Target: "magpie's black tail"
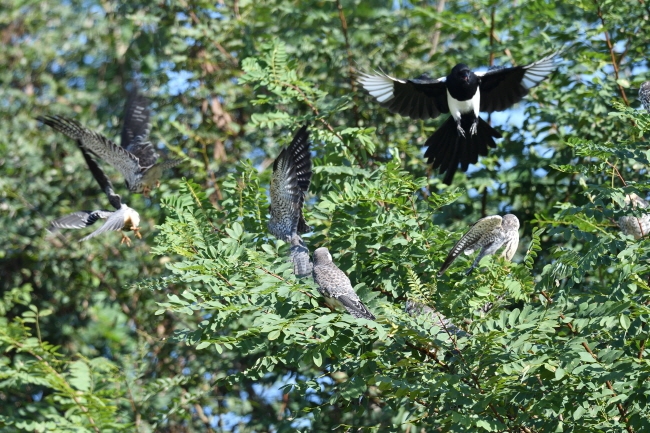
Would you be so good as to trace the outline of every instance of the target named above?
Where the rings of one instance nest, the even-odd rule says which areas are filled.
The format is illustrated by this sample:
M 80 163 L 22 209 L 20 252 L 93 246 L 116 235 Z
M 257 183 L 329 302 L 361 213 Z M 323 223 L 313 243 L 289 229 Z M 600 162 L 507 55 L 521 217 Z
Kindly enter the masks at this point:
M 434 169 L 439 169 L 441 173 L 446 173 L 443 182 L 449 186 L 460 163 L 461 171 L 465 172 L 470 164 L 478 162 L 478 155 L 487 156 L 489 147 L 496 148 L 495 138 L 501 138 L 500 133 L 479 117 L 477 133 L 471 136 L 469 131 L 472 122 L 461 118 L 461 124 L 465 132 L 465 138 L 458 133 L 456 122 L 451 115 L 446 120 L 424 144 L 428 147 L 424 156 L 428 158 L 427 162 L 431 164 Z

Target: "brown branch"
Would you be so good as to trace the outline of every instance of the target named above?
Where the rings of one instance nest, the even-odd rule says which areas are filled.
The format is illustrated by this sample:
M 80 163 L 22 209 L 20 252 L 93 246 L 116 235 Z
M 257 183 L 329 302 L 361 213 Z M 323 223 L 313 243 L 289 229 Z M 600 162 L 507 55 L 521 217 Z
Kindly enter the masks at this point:
M 434 27 L 434 32 L 433 37 L 431 42 L 432 46 L 431 50 L 429 52 L 430 57 L 436 54 L 438 46 L 441 33 L 440 28 L 441 30 L 441 23 L 438 19 Z M 443 12 L 445 5 L 446 0 L 438 0 L 436 8 L 437 13 L 440 14 Z
M 343 137 L 338 133 L 334 129 L 326 120 L 321 117 L 319 111 L 309 99 L 305 93 L 298 87 L 290 83 L 280 82 L 280 84 L 288 87 L 298 92 L 303 96 L 303 100 L 310 108 L 318 118 L 319 123 L 320 122 L 342 142 L 340 143 L 344 143 Z M 349 146 L 346 146 L 360 167 L 363 167 L 362 162 L 359 157 Z
M 80 409 L 87 417 L 95 432 L 100 433 L 100 431 L 90 413 L 89 409 L 81 403 L 77 397 L 77 393 L 66 380 L 55 368 L 51 366 L 49 362 L 32 350 L 27 348 L 21 343 L 12 339 L 12 342 L 15 346 L 28 353 L 44 364 L 44 366 L 62 382 L 67 390 L 69 399 L 70 397 Z
M 195 402 L 194 407 L 196 413 L 199 418 L 204 425 L 206 429 L 205 431 L 209 432 L 213 432 L 214 431 L 211 427 L 210 423 L 210 419 L 206 416 L 200 404 Z
M 344 37 L 348 61 L 348 72 L 352 95 L 353 95 L 353 113 L 356 125 L 359 125 L 358 104 L 358 99 L 356 83 L 354 77 L 353 57 L 349 42 L 347 21 L 345 17 L 342 5 L 340 0 L 336 0 L 340 20 Z
M 597 14 L 601 22 L 604 29 L 604 33 L 606 40 L 607 45 L 610 53 L 612 64 L 613 65 L 616 79 L 618 82 L 619 76 L 619 66 L 616 60 L 616 56 L 615 54 L 613 45 L 610 38 L 609 33 L 606 28 L 605 20 L 601 9 L 598 0 L 593 0 L 597 8 Z M 617 82 L 618 87 L 624 101 L 627 106 L 630 105 L 628 100 L 625 94 L 623 87 Z
M 628 424 L 628 420 L 626 410 L 619 401 L 616 405 L 622 418 L 626 425 L 626 430 L 630 433 L 634 432 L 633 428 Z M 594 354 L 586 343 L 587 342 L 583 342 L 582 345 L 585 349 L 594 359 L 594 360 L 598 361 L 598 357 Z M 613 388 L 611 382 L 607 379 L 606 385 L 610 391 L 612 391 L 615 398 L 617 395 Z
M 414 217 L 421 233 L 424 233 L 424 230 L 419 220 L 417 210 L 415 206 L 415 203 L 412 196 L 410 194 L 408 197 L 411 204 L 411 208 L 413 211 Z M 430 245 L 427 239 L 426 238 L 424 239 L 427 249 L 430 249 Z

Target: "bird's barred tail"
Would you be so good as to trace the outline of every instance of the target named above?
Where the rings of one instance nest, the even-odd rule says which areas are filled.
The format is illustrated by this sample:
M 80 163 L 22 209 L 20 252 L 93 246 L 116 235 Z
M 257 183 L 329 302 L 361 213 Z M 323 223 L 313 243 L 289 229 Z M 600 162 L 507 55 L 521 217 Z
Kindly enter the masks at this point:
M 472 136 L 469 131 L 472 121 L 463 121 L 461 125 L 465 131 L 465 138 L 458 133 L 456 121 L 450 116 L 425 143 L 428 148 L 424 156 L 428 158 L 427 162 L 431 164 L 434 169 L 439 169 L 441 173 L 445 173 L 443 181 L 447 186 L 451 184 L 455 173 L 460 165 L 463 172 L 467 170 L 469 165 L 478 162 L 478 156 L 488 156 L 488 147 L 495 148 L 496 144 L 493 138 L 501 138 L 501 134 L 479 117 L 477 133 Z

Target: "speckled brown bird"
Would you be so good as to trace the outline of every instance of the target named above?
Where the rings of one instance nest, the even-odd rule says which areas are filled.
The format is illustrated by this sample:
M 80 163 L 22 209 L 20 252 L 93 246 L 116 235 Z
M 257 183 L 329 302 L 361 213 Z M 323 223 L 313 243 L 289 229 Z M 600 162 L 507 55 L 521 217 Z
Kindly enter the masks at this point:
M 334 308 L 343 307 L 354 317 L 374 320 L 375 317 L 362 302 L 354 290 L 347 275 L 336 266 L 332 261 L 332 257 L 327 248 L 321 247 L 315 250 L 313 258 L 313 278 L 318 286 L 318 290 L 325 298 L 328 304 Z
M 639 217 L 631 216 L 623 216 L 618 219 L 618 224 L 622 232 L 627 235 L 631 235 L 638 240 L 650 233 L 650 215 L 646 214 Z M 631 205 L 633 209 L 646 209 L 649 207 L 650 203 L 640 197 L 634 193 L 626 195 L 625 200 L 627 206 Z
M 311 261 L 309 251 L 305 243 L 298 233 L 294 233 L 291 239 L 290 255 L 290 259 L 294 266 L 294 274 L 300 278 L 311 276 L 313 269 L 313 265 Z
M 468 255 L 479 249 L 480 251 L 473 263 L 466 273 L 469 274 L 478 264 L 483 257 L 487 255 L 493 254 L 502 247 L 505 247 L 501 256 L 511 260 L 517 249 L 519 241 L 519 236 L 518 232 L 520 225 L 518 218 L 514 215 L 508 214 L 503 217 L 497 215 L 484 217 L 477 221 L 470 229 L 456 244 L 449 253 L 440 270 L 438 276 L 442 275 L 458 256 L 463 252 Z
M 650 113 L 650 81 L 645 81 L 641 86 L 639 90 L 639 99 L 647 112 Z

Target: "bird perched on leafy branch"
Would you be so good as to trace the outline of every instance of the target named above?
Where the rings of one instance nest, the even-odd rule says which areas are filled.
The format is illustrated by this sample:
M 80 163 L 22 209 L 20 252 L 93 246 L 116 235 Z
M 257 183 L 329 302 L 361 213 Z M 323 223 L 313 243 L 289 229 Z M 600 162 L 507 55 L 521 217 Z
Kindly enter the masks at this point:
M 502 247 L 504 247 L 503 253 L 500 255 L 508 260 L 512 259 L 517 249 L 519 241 L 519 236 L 518 232 L 520 225 L 518 218 L 514 215 L 508 214 L 503 217 L 497 215 L 484 217 L 477 221 L 470 229 L 455 245 L 449 253 L 437 275 L 442 275 L 458 256 L 463 252 L 468 255 L 480 249 L 480 251 L 473 263 L 466 273 L 469 274 L 478 264 L 484 256 L 494 254 Z
M 650 215 L 646 214 L 639 217 L 631 216 L 623 216 L 618 219 L 618 224 L 622 232 L 627 235 L 631 235 L 638 240 L 650 233 Z M 628 207 L 631 203 L 633 209 L 647 209 L 650 205 L 647 201 L 640 197 L 634 193 L 626 195 L 625 202 Z
M 336 266 L 332 261 L 332 257 L 327 248 L 321 247 L 314 251 L 313 260 L 313 278 L 318 286 L 318 290 L 325 298 L 327 302 L 332 308 L 343 307 L 354 317 L 374 320 L 375 317 L 362 302 L 354 290 L 347 275 Z
M 124 176 L 128 189 L 135 193 L 142 193 L 147 197 L 151 190 L 159 185 L 163 170 L 173 167 L 183 161 L 176 159 L 156 163 L 158 155 L 149 139 L 149 134 L 151 127 L 150 118 L 149 101 L 139 93 L 135 84 L 126 103 L 121 135 L 121 146 L 117 146 L 113 141 L 94 131 L 84 127 L 76 121 L 62 116 L 47 116 L 38 118 L 45 124 L 75 140 L 84 148 L 91 153 L 114 167 Z
M 650 113 L 650 81 L 645 81 L 641 86 L 639 90 L 639 99 L 647 112 Z
M 497 147 L 493 138 L 501 138 L 500 133 L 479 117 L 479 112 L 503 111 L 521 100 L 531 88 L 543 81 L 555 68 L 554 63 L 555 53 L 529 65 L 510 67 L 493 67 L 484 72 L 473 72 L 463 63 L 456 65 L 447 76 L 435 79 L 425 75 L 412 79 L 403 79 L 395 78 L 383 73 L 370 74 L 360 73 L 360 84 L 382 105 L 392 112 L 415 119 L 437 118 L 442 112 L 452 114 L 425 143 L 428 148 L 425 155 L 434 168 L 445 174 L 443 182 L 450 185 L 460 164 L 461 171 L 466 171 L 469 165 L 478 162 L 478 155 L 487 156 L 488 147 Z

